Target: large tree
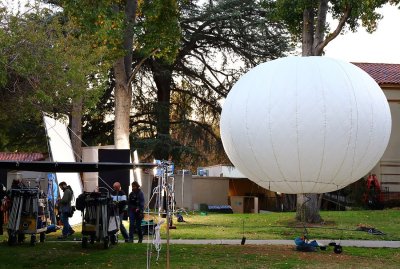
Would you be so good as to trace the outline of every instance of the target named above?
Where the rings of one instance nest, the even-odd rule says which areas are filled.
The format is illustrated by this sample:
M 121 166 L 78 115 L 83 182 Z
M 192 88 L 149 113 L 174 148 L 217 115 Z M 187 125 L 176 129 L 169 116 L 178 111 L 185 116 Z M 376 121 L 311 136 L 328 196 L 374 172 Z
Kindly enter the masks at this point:
M 224 99 L 235 81 L 249 68 L 261 62 L 283 56 L 290 48 L 287 35 L 281 24 L 271 21 L 270 14 L 255 1 L 247 0 L 225 0 L 202 5 L 195 1 L 179 1 L 179 17 L 181 36 L 178 53 L 174 61 L 169 62 L 162 58 L 156 57 L 148 58 L 143 64 L 135 81 L 133 113 L 131 117 L 131 125 L 133 129 L 131 136 L 131 143 L 142 150 L 143 156 L 155 157 L 159 159 L 173 159 L 175 163 L 186 168 L 201 164 L 224 163 L 228 160 L 224 156 L 218 128 L 221 105 L 220 100 Z M 136 50 L 133 54 L 134 62 L 139 62 L 143 59 L 141 50 Z M 146 19 L 139 15 L 137 25 L 140 30 Z M 96 121 L 92 119 L 89 124 L 101 124 L 102 119 Z M 104 128 L 109 131 L 109 124 L 105 123 Z M 139 35 L 138 42 L 144 37 Z M 96 128 L 91 128 L 91 132 L 95 132 Z
M 383 17 L 375 11 L 387 3 L 397 4 L 400 1 L 370 0 L 340 0 L 336 1 L 324 0 L 278 0 L 268 4 L 264 7 L 276 10 L 277 21 L 284 21 L 291 33 L 294 40 L 301 43 L 301 52 L 302 56 L 319 56 L 323 55 L 325 47 L 333 40 L 341 34 L 348 30 L 355 32 L 362 25 L 369 32 L 376 30 L 378 21 Z M 314 223 L 322 221 L 319 211 L 320 206 L 318 194 L 299 194 L 297 200 L 297 211 L 296 218 L 301 221 Z M 329 13 L 336 22 L 331 24 L 326 19 Z
M 169 65 L 161 63 L 155 59 L 150 64 L 157 92 L 158 106 L 162 107 L 165 112 L 157 115 L 157 135 L 168 143 L 159 143 L 154 154 L 164 158 L 170 157 L 175 148 L 182 149 L 182 144 L 175 141 L 183 140 L 187 145 L 199 143 L 204 151 L 204 156 L 212 152 L 206 149 L 208 145 L 214 145 L 217 151 L 223 152 L 218 128 L 221 105 L 220 101 L 225 98 L 233 84 L 244 71 L 258 63 L 283 56 L 289 48 L 282 25 L 271 21 L 270 14 L 259 5 L 258 1 L 244 0 L 224 0 L 207 2 L 204 6 L 182 1 L 180 22 L 182 33 L 181 45 L 175 62 Z M 171 125 L 175 142 L 169 138 Z M 184 113 L 185 101 L 189 110 Z M 170 140 L 176 147 L 167 146 Z M 179 129 L 186 130 L 179 133 Z
M 157 0 L 149 1 L 127 0 L 117 0 L 113 1 L 105 0 L 94 1 L 89 0 L 75 1 L 60 0 L 60 4 L 64 9 L 69 17 L 77 21 L 84 32 L 90 34 L 98 44 L 107 44 L 110 53 L 109 59 L 113 64 L 114 92 L 115 103 L 114 116 L 114 143 L 117 148 L 130 148 L 129 140 L 130 130 L 130 120 L 132 97 L 132 82 L 137 71 L 135 67 L 140 67 L 140 62 L 135 66 L 132 62 L 132 55 L 134 51 L 140 50 L 142 58 L 155 57 L 163 58 L 167 62 L 174 58 L 176 51 L 176 41 L 180 39 L 177 22 L 177 8 L 175 0 Z M 145 19 L 141 28 L 136 27 L 136 16 L 139 11 Z M 137 36 L 142 36 L 139 43 Z

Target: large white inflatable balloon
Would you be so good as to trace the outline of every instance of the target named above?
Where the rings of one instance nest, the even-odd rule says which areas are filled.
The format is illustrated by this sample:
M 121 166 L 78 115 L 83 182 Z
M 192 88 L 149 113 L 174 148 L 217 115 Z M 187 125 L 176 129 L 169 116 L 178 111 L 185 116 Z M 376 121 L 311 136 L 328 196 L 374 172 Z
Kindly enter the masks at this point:
M 288 193 L 321 193 L 334 191 L 344 187 L 366 175 L 376 164 L 382 156 L 387 146 L 391 130 L 391 118 L 389 106 L 384 94 L 375 81 L 366 73 L 352 64 L 325 57 L 288 57 L 261 64 L 248 72 L 235 84 L 227 97 L 223 106 L 220 125 L 223 147 L 234 166 L 251 180 L 263 187 L 277 192 Z

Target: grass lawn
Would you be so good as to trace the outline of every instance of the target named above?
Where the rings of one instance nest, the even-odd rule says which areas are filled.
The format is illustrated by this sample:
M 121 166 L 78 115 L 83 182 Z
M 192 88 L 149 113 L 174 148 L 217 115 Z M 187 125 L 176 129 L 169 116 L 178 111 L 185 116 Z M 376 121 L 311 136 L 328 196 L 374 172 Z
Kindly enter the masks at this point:
M 206 216 L 202 216 L 198 213 L 194 214 L 184 215 L 185 222 L 181 223 L 174 222 L 178 229 L 171 231 L 171 238 L 178 239 L 235 239 L 243 237 L 243 230 L 247 239 L 293 239 L 303 233 L 304 229 L 304 225 L 295 221 L 295 212 L 279 213 L 271 213 L 265 214 L 209 214 Z M 391 210 L 380 210 L 374 211 L 370 210 L 350 211 L 321 211 L 321 215 L 325 223 L 313 225 L 307 225 L 307 229 L 310 237 L 321 239 L 352 239 L 375 240 L 400 240 L 400 210 L 393 209 Z M 356 230 L 360 225 L 372 227 L 386 234 L 379 236 Z
M 244 245 L 170 245 L 170 268 L 296 268 L 397 268 L 400 261 L 400 253 L 398 249 L 370 249 L 345 247 L 343 254 L 335 254 L 330 250 L 306 253 L 295 251 L 294 246 Z M 152 246 L 145 244 L 131 244 L 121 243 L 106 250 L 96 243 L 87 249 L 82 249 L 79 242 L 45 242 L 32 247 L 28 244 L 10 247 L 6 244 L 0 244 L 0 268 L 114 268 L 146 268 L 147 260 L 147 248 Z M 163 246 L 157 261 L 157 252 L 153 249 L 149 258 L 151 268 L 166 268 L 166 247 Z
M 345 247 L 342 254 L 334 254 L 331 246 L 325 251 L 307 253 L 295 251 L 294 244 L 286 246 L 252 245 L 170 245 L 170 268 L 334 268 L 399 268 L 400 258 L 400 249 L 376 248 L 361 248 Z M 151 244 L 130 244 L 122 243 L 112 246 L 108 249 L 103 249 L 102 243 L 96 243 L 83 250 L 80 242 L 59 242 L 56 238 L 60 232 L 47 235 L 46 242 L 31 247 L 28 242 L 11 247 L 6 243 L 7 235 L 0 236 L 1 243 L 0 248 L 0 268 L 147 268 L 166 268 L 167 253 L 165 243 L 161 249 L 158 261 L 157 254 Z M 198 212 L 184 216 L 185 222 L 180 223 L 174 222 L 177 230 L 170 230 L 170 236 L 174 239 L 236 239 L 240 240 L 243 235 L 243 221 L 244 223 L 244 235 L 249 239 L 291 239 L 302 234 L 304 229 L 301 224 L 293 221 L 295 213 L 241 214 L 210 214 L 202 217 Z M 393 209 L 378 211 L 360 211 L 320 212 L 326 223 L 308 229 L 310 237 L 320 239 L 354 239 L 377 240 L 400 240 L 400 210 Z M 366 232 L 356 231 L 359 224 L 376 228 L 387 235 L 373 235 Z M 74 227 L 77 231 L 76 238 L 80 238 L 79 227 Z M 165 226 L 160 235 L 165 240 Z

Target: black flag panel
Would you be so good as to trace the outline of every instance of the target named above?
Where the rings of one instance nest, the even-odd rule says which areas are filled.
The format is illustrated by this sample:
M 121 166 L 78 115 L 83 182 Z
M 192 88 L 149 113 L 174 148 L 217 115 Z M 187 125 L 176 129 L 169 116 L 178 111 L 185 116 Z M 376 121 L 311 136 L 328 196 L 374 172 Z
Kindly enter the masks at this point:
M 108 186 L 112 187 L 113 183 L 116 181 L 120 182 L 123 191 L 128 195 L 130 179 L 130 169 L 120 169 L 122 170 L 104 171 L 99 171 L 99 178 L 98 182 L 100 187 L 104 187 L 108 188 Z M 98 159 L 100 163 L 102 162 L 113 163 L 111 162 L 120 163 L 130 163 L 130 149 L 98 149 Z

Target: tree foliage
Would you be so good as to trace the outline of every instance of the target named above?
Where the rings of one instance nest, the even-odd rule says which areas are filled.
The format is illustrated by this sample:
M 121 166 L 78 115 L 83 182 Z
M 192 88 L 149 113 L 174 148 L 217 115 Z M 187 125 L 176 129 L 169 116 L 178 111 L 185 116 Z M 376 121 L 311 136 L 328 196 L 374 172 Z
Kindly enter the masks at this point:
M 243 1 L 235 0 L 214 1 L 212 5 L 201 5 L 196 1 L 183 1 L 179 3 L 180 40 L 176 58 L 172 63 L 163 58 L 151 57 L 144 62 L 135 80 L 133 103 L 131 145 L 141 150 L 142 156 L 166 159 L 171 158 L 175 163 L 186 167 L 227 162 L 219 135 L 219 117 L 221 110 L 221 102 L 226 96 L 233 84 L 244 71 L 258 63 L 283 56 L 290 48 L 286 33 L 281 24 L 272 21 L 268 13 L 257 2 L 247 0 Z M 133 56 L 134 63 L 140 62 L 144 54 L 136 50 Z M 146 19 L 139 16 L 138 25 Z M 90 128 L 93 131 L 85 137 L 94 137 L 91 133 L 97 128 Z M 91 124 L 99 124 L 91 121 Z
M 275 17 L 277 21 L 283 21 L 291 33 L 293 39 L 297 42 L 302 42 L 302 51 L 303 55 L 322 55 L 325 47 L 334 39 L 339 35 L 349 31 L 356 32 L 360 26 L 364 27 L 370 33 L 376 30 L 379 21 L 383 16 L 377 12 L 377 9 L 388 3 L 393 4 L 399 3 L 399 0 L 298 0 L 278 0 L 267 4 L 265 6 L 275 11 Z M 335 24 L 330 24 L 326 21 L 328 13 L 335 20 Z
M 0 66 L 2 70 L 0 80 L 0 92 L 1 98 L 0 111 L 3 136 L 10 139 L 4 139 L 1 145 L 2 150 L 17 150 L 29 147 L 29 142 L 32 141 L 31 148 L 39 148 L 34 144 L 45 145 L 45 137 L 40 129 L 41 125 L 42 112 L 70 113 L 72 105 L 76 99 L 84 98 L 85 106 L 90 106 L 96 104 L 103 79 L 101 74 L 103 66 L 96 60 L 104 51 L 100 48 L 93 50 L 91 46 L 79 33 L 73 23 L 64 19 L 48 9 L 39 9 L 34 12 L 12 14 L 3 8 L 0 14 L 1 18 L 0 37 Z M 39 134 L 36 140 L 26 139 L 36 133 Z M 14 128 L 20 124 L 20 129 Z M 33 125 L 38 128 L 32 130 Z M 23 127 L 30 126 L 29 130 Z
M 165 61 L 172 62 L 176 55 L 178 42 L 180 38 L 177 19 L 176 0 L 156 0 L 148 1 L 126 0 L 101 0 L 94 3 L 90 0 L 74 1 L 60 0 L 59 2 L 69 17 L 74 19 L 86 33 L 91 34 L 97 42 L 107 45 L 112 52 L 109 57 L 113 63 L 113 73 L 115 81 L 114 94 L 115 98 L 114 123 L 114 142 L 117 148 L 129 148 L 129 116 L 131 111 L 132 89 L 131 83 L 137 71 L 132 64 L 132 52 L 139 53 L 143 59 L 151 57 L 161 58 Z M 135 23 L 140 16 L 139 23 Z M 141 66 L 140 62 L 137 67 Z

